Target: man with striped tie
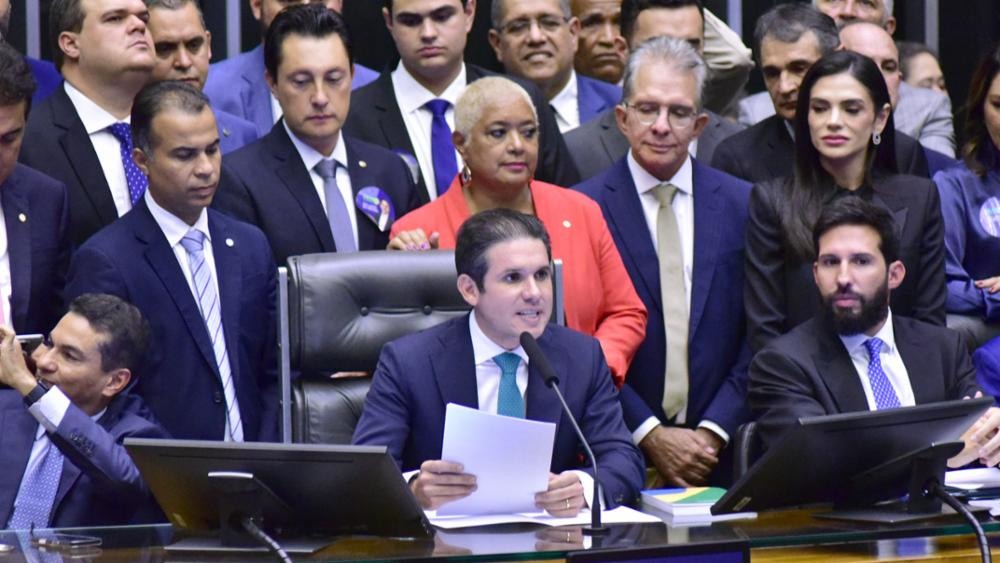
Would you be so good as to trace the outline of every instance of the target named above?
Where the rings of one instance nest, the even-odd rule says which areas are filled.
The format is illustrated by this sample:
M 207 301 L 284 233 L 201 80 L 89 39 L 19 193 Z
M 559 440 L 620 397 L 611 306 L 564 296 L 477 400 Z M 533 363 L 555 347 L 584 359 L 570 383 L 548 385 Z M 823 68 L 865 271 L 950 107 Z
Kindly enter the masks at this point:
M 276 270 L 266 238 L 260 230 L 209 209 L 220 177 L 221 155 L 215 119 L 206 97 L 193 86 L 179 82 L 162 82 L 149 85 L 137 95 L 132 112 L 132 130 L 136 146 L 132 157 L 149 182 L 149 189 L 131 212 L 92 237 L 73 257 L 66 292 L 70 298 L 89 291 L 115 294 L 135 304 L 152 324 L 152 343 L 144 365 L 144 376 L 135 387 L 164 427 L 176 438 L 239 441 L 265 441 L 277 439 L 278 399 L 275 359 L 275 308 Z
M 889 211 L 855 196 L 845 196 L 825 206 L 812 232 L 817 257 L 813 267 L 815 282 L 823 301 L 822 313 L 771 342 L 757 354 L 750 366 L 749 403 L 758 418 L 759 432 L 765 446 L 773 445 L 798 418 L 854 411 L 876 410 L 981 396 L 966 346 L 958 332 L 891 313 L 889 305 L 889 293 L 901 283 L 905 275 L 895 223 Z M 1000 463 L 1000 409 L 993 407 L 963 435 L 967 447 L 948 463 L 955 468 L 977 459 L 988 467 Z

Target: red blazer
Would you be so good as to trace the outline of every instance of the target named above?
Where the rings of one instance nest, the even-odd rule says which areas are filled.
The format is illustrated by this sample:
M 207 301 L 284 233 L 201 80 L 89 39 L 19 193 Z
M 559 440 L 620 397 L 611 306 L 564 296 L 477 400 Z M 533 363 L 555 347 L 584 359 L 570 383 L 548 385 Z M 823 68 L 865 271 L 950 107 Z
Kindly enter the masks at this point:
M 599 206 L 594 201 L 579 193 L 536 180 L 531 182 L 530 188 L 536 214 L 546 227 L 551 239 L 553 258 L 562 260 L 564 265 L 564 301 L 567 326 L 598 338 L 617 385 L 621 385 L 634 354 L 645 337 L 647 312 L 634 288 L 611 236 Z M 440 233 L 439 248 L 454 249 L 458 228 L 471 215 L 457 177 L 443 196 L 411 212 L 393 223 L 390 239 L 403 231 L 421 228 L 429 237 L 432 232 Z

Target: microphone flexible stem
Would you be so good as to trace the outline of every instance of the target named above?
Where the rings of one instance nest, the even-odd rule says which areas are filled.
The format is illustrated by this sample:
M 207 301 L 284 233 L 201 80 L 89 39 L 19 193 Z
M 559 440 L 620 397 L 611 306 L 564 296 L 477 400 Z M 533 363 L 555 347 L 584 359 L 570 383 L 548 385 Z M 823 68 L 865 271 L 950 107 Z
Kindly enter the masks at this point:
M 937 497 L 953 509 L 967 520 L 972 528 L 976 537 L 981 556 L 981 560 L 985 563 L 992 563 L 992 558 L 989 543 L 985 533 L 975 516 L 969 511 L 967 507 L 942 487 L 940 483 L 935 480 L 927 487 L 927 492 Z
M 591 528 L 596 531 L 604 529 L 601 522 L 600 491 L 600 486 L 598 468 L 596 459 L 575 418 L 572 414 L 557 384 L 554 383 L 549 385 L 556 394 L 564 410 L 583 446 L 591 462 L 593 470 L 593 496 L 591 510 Z
M 243 517 L 240 522 L 244 530 L 261 543 L 273 554 L 277 560 L 283 563 L 292 563 L 291 559 L 279 543 L 268 534 L 250 517 Z

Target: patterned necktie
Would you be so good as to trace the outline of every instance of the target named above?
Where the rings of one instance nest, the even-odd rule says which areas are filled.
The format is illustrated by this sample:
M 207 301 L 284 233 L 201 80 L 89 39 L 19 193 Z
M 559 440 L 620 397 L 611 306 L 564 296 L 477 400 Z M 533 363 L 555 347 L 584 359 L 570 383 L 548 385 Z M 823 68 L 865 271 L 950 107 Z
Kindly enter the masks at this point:
M 353 252 L 358 251 L 349 216 L 349 210 L 339 189 L 336 180 L 337 162 L 331 159 L 318 161 L 314 168 L 323 180 L 328 222 L 330 226 L 337 252 Z
M 869 355 L 868 374 L 869 381 L 876 404 L 876 410 L 901 407 L 900 402 L 888 378 L 883 369 L 880 358 L 880 352 L 884 342 L 878 338 L 870 338 L 863 343 Z
M 31 473 L 27 475 L 22 479 L 14 505 L 14 509 L 7 527 L 11 529 L 28 529 L 32 524 L 36 527 L 45 528 L 49 526 L 51 513 L 61 477 L 64 457 L 59 449 L 49 440 L 47 451 Z M 48 437 L 43 435 L 42 439 L 48 441 Z
M 221 309 L 210 268 L 205 261 L 203 251 L 205 236 L 200 230 L 192 229 L 181 239 L 181 244 L 188 254 L 188 261 L 195 287 L 201 313 L 205 321 L 222 382 L 227 410 L 226 432 L 225 439 L 233 441 L 243 441 L 243 429 L 232 376 L 221 320 Z
M 428 102 L 424 106 L 432 112 L 431 143 L 434 176 L 438 195 L 444 194 L 457 173 L 458 169 L 454 146 L 451 138 L 452 132 L 445 118 L 445 113 L 452 103 L 442 99 L 435 99 Z
M 688 307 L 679 227 L 672 206 L 673 199 L 677 192 L 677 187 L 668 183 L 661 183 L 653 188 L 652 192 L 660 204 L 657 216 L 657 239 L 662 305 L 667 344 L 666 372 L 662 404 L 666 417 L 673 419 L 683 408 L 688 398 Z
M 130 127 L 127 123 L 115 123 L 108 127 L 110 131 L 116 138 L 119 141 L 121 158 L 123 165 L 131 203 L 134 206 L 143 195 L 148 185 L 148 180 L 132 159 L 133 143 Z
M 493 357 L 494 362 L 501 368 L 501 376 L 498 395 L 497 414 L 520 418 L 525 418 L 525 409 L 524 402 L 516 382 L 516 374 L 521 358 L 516 354 L 509 352 L 505 352 Z

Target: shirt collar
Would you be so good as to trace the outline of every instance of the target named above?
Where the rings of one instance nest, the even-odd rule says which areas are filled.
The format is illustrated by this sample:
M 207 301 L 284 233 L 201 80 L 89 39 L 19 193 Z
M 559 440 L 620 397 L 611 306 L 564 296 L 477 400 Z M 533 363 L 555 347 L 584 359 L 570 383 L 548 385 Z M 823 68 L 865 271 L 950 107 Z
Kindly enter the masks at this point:
M 505 352 L 510 352 L 518 355 L 527 366 L 528 364 L 528 358 L 526 353 L 521 346 L 511 350 L 507 350 L 494 342 L 487 336 L 482 331 L 476 319 L 475 311 L 472 310 L 469 316 L 469 326 L 474 355 L 474 361 L 477 366 L 489 361 L 496 356 Z
M 453 107 L 467 86 L 466 73 L 464 62 L 457 76 L 448 87 L 444 90 L 440 96 L 436 96 L 417 81 L 407 70 L 401 61 L 391 75 L 398 106 L 402 114 L 408 114 L 420 108 L 433 99 L 443 99 L 451 103 Z
M 892 352 L 896 350 L 891 310 L 889 309 L 886 320 L 881 329 L 872 337 L 862 333 L 847 336 L 843 335 L 838 335 L 850 355 L 854 356 L 858 354 L 868 354 L 864 347 L 864 342 L 871 338 L 878 338 L 884 342 L 882 349 L 888 352 Z
M 207 209 L 202 209 L 201 214 L 193 226 L 189 225 L 179 218 L 163 208 L 156 202 L 147 190 L 144 196 L 145 201 L 151 214 L 165 236 L 171 248 L 175 247 L 192 228 L 201 231 L 209 242 L 211 242 L 211 235 L 209 230 Z
M 689 195 L 693 195 L 693 168 L 690 155 L 687 155 L 682 165 L 674 175 L 673 177 L 663 180 L 658 179 L 643 168 L 635 159 L 631 150 L 627 154 L 627 163 L 638 193 L 642 195 L 650 191 L 656 186 L 665 182 L 673 184 L 677 187 L 679 192 Z
M 89 136 L 105 129 L 118 122 L 130 123 L 130 116 L 120 120 L 102 108 L 67 81 L 63 81 L 64 88 Z
M 336 144 L 330 156 L 324 155 L 302 141 L 291 131 L 286 122 L 282 119 L 282 124 L 306 167 L 310 171 L 322 160 L 332 158 L 338 165 L 347 169 L 348 165 L 347 160 L 346 149 L 344 145 L 342 131 L 338 131 Z
M 784 125 L 790 136 L 793 141 L 795 140 L 795 131 L 792 122 L 787 120 L 782 120 Z
M 554 97 L 549 102 L 552 108 L 566 121 L 571 121 L 569 114 L 575 111 L 579 111 L 577 103 L 578 89 L 577 77 L 575 71 L 571 71 L 570 77 L 564 88 Z M 573 120 L 580 119 L 578 115 Z

